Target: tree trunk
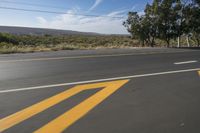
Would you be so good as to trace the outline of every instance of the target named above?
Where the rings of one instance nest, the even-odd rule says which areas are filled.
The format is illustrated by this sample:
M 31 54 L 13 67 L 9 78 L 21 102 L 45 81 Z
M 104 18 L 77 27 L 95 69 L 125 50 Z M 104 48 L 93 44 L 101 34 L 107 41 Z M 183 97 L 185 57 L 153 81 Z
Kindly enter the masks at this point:
M 198 34 L 194 34 L 195 41 L 197 42 L 197 46 L 200 47 L 200 38 L 199 40 L 200 36 Z
M 142 40 L 142 47 L 146 46 L 145 45 L 145 42 L 146 41 Z
M 198 47 L 200 47 L 200 40 L 198 38 L 197 41 Z
M 168 39 L 166 41 L 168 49 L 170 46 L 170 40 Z
M 186 38 L 186 39 L 188 47 L 190 47 L 189 38 L 188 34 Z
M 151 41 L 150 39 L 150 43 L 151 47 L 154 47 L 155 43 L 155 38 L 153 36 Z

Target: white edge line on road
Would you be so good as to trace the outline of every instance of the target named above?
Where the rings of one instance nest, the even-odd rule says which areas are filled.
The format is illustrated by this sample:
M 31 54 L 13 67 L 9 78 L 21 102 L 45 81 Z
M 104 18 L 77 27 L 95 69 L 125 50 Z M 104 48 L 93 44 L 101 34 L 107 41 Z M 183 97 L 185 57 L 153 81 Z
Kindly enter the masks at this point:
M 178 62 L 174 63 L 175 65 L 188 64 L 199 62 L 197 60 L 193 60 L 191 61 Z
M 0 93 L 16 92 L 21 91 L 34 90 L 44 88 L 49 88 L 53 87 L 66 86 L 71 85 L 84 84 L 98 82 L 110 81 L 115 80 L 127 79 L 134 78 L 144 77 L 153 76 L 164 75 L 169 74 L 182 73 L 186 72 L 199 71 L 200 69 L 200 68 L 196 68 L 192 69 L 181 70 L 171 71 L 162 72 L 154 73 L 145 74 L 137 75 L 133 75 L 129 76 L 117 77 L 113 78 L 99 79 L 95 80 L 83 81 L 75 82 L 67 83 L 55 84 L 49 85 L 39 86 L 31 87 L 23 88 L 15 89 L 5 90 L 1 90 Z

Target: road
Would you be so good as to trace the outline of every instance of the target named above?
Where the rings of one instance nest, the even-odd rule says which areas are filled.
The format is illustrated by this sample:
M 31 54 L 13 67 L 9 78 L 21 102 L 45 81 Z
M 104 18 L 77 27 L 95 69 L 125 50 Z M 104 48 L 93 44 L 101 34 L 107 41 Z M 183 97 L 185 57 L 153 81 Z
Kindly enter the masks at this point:
M 42 133 L 54 133 L 58 132 L 73 133 L 189 133 L 187 132 L 196 133 L 200 132 L 200 128 L 199 124 L 200 118 L 200 50 L 156 48 L 139 48 L 137 49 L 124 49 L 102 50 L 67 51 L 22 54 L 0 55 L 0 132 L 11 133 L 27 133 L 31 132 Z

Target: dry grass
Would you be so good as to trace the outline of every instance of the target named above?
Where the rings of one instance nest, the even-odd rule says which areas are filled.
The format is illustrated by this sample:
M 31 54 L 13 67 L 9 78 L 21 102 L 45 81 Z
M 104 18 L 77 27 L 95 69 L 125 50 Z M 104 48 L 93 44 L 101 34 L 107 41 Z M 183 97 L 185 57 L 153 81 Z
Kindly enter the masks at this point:
M 47 35 L 41 36 L 19 35 L 16 35 L 4 34 L 0 33 L 0 54 L 19 53 L 37 52 L 48 51 L 69 50 L 75 50 L 80 49 L 78 50 L 92 49 L 119 48 L 124 48 L 141 47 L 141 46 L 140 42 L 136 39 L 132 39 L 128 36 L 116 36 L 112 35 L 104 36 L 93 36 L 79 35 L 51 36 Z M 154 47 L 165 47 L 166 45 L 165 41 L 160 40 L 156 40 L 156 46 Z M 182 46 L 187 46 L 185 38 L 182 38 L 181 41 Z M 172 47 L 177 45 L 177 41 L 175 40 L 171 40 L 171 45 Z M 194 46 L 195 42 L 191 39 L 190 43 Z

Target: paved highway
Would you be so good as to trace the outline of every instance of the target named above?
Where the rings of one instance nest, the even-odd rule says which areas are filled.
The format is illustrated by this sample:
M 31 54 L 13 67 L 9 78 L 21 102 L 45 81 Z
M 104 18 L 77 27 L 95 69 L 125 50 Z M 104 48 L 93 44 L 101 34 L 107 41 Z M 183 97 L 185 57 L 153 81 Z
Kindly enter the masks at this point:
M 40 133 L 54 133 L 58 132 L 73 133 L 189 133 L 187 132 L 196 133 L 200 132 L 200 128 L 199 124 L 200 118 L 200 50 L 153 48 L 139 48 L 137 49 L 90 50 L 82 51 L 66 51 L 22 54 L 0 55 L 0 132 L 11 133 L 27 133 L 31 132 Z

